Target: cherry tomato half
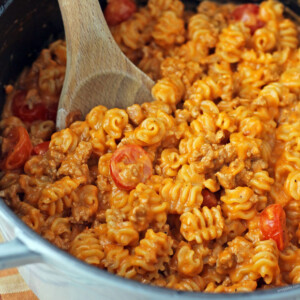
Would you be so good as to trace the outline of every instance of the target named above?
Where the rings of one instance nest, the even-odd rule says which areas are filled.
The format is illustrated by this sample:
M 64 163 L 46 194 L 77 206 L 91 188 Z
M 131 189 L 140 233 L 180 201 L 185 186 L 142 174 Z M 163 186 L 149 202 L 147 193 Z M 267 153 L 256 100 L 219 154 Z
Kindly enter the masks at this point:
M 58 103 L 52 103 L 52 105 L 51 103 L 47 109 L 47 120 L 51 120 L 55 122 L 56 122 L 57 111 L 58 107 Z
M 47 111 L 46 107 L 43 103 L 39 103 L 35 104 L 31 109 L 27 104 L 26 101 L 26 97 L 27 91 L 23 91 L 19 90 L 21 91 L 17 91 L 13 99 L 12 106 L 12 111 L 14 115 L 22 120 L 22 121 L 27 122 L 32 122 L 36 120 L 46 120 L 47 118 Z
M 111 175 L 117 187 L 121 189 L 128 190 L 135 188 L 138 183 L 143 182 L 143 183 L 151 176 L 153 171 L 152 164 L 151 160 L 146 152 L 142 147 L 135 145 L 126 145 L 119 148 L 113 153 L 110 164 L 110 169 Z
M 207 206 L 209 208 L 213 208 L 211 207 L 217 206 L 217 199 L 214 193 L 213 193 L 207 189 L 203 189 L 205 190 L 202 190 L 203 201 L 202 206 Z
M 117 25 L 130 18 L 134 12 L 136 12 L 137 8 L 135 3 L 131 0 L 111 0 L 106 7 L 104 13 L 104 15 L 108 24 L 108 25 L 113 26 Z
M 40 155 L 44 154 L 48 151 L 49 147 L 50 141 L 46 141 L 46 142 L 41 143 L 33 147 L 32 153 L 35 155 Z
M 252 34 L 258 29 L 264 26 L 266 24 L 261 20 L 259 18 L 259 6 L 255 4 L 244 4 L 236 7 L 232 14 L 232 17 L 234 20 L 243 22 L 246 26 L 250 28 Z
M 260 228 L 263 235 L 264 239 L 273 239 L 276 243 L 279 250 L 281 251 L 284 249 L 286 240 L 286 216 L 285 212 L 280 204 L 273 204 L 266 207 L 262 212 L 260 216 Z
M 31 154 L 32 150 L 32 146 L 29 135 L 26 129 L 21 126 L 13 127 L 8 134 L 4 139 L 3 143 L 9 143 L 5 147 L 11 149 L 5 154 L 5 158 L 1 161 L 1 168 L 5 170 L 11 170 L 16 169 L 22 167 L 29 158 Z

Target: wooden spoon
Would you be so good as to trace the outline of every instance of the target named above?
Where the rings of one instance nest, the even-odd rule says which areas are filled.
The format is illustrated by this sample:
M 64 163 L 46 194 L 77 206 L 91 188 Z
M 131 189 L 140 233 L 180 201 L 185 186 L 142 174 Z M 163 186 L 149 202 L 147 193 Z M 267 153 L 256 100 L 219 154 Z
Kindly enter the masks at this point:
M 151 93 L 151 88 L 154 84 L 152 80 L 129 61 L 115 42 L 109 30 L 100 7 L 98 0 L 59 0 L 60 7 L 63 19 L 65 31 L 67 47 L 67 63 L 66 74 L 64 84 L 60 98 L 57 116 L 57 128 L 61 129 L 66 127 L 66 118 L 69 113 L 79 109 L 84 116 L 94 107 L 101 104 L 110 108 L 116 107 L 121 108 L 125 108 L 135 103 L 141 103 L 152 100 Z

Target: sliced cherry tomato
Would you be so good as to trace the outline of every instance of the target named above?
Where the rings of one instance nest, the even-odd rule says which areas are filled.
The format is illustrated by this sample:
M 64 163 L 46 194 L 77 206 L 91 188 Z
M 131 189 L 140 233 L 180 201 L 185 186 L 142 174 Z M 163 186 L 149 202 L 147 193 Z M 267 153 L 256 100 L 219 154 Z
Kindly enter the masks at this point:
M 217 206 L 217 199 L 214 193 L 213 193 L 207 189 L 203 189 L 205 190 L 202 190 L 203 201 L 202 206 L 206 206 L 210 208 L 216 206 Z
M 266 207 L 262 212 L 260 216 L 260 228 L 263 235 L 264 239 L 273 239 L 276 243 L 279 250 L 281 251 L 284 249 L 286 241 L 286 233 L 287 235 L 286 226 L 286 216 L 285 212 L 280 204 L 273 204 Z
M 113 153 L 110 164 L 110 169 L 111 175 L 117 187 L 121 189 L 128 190 L 135 188 L 138 183 L 142 182 L 144 183 L 152 174 L 153 170 L 151 161 L 146 151 L 142 147 L 135 145 L 126 145 L 119 148 Z
M 47 120 L 51 120 L 55 122 L 56 122 L 57 111 L 58 107 L 58 103 L 52 103 L 47 109 Z
M 104 15 L 108 24 L 108 25 L 113 26 L 117 25 L 130 18 L 137 9 L 136 4 L 131 0 L 111 0 L 106 7 L 104 13 Z
M 48 151 L 49 147 L 50 141 L 46 141 L 46 142 L 41 143 L 33 147 L 32 153 L 35 155 L 40 155 L 44 154 Z
M 36 120 L 46 120 L 47 118 L 47 111 L 46 107 L 43 103 L 39 103 L 35 104 L 31 109 L 27 104 L 26 101 L 26 97 L 27 91 L 23 91 L 19 90 L 21 91 L 17 91 L 13 99 L 12 106 L 12 111 L 14 115 L 22 120 L 22 121 L 27 122 L 32 122 Z
M 12 127 L 7 136 L 3 138 L 3 141 L 6 145 L 6 149 L 11 149 L 6 153 L 4 154 L 5 158 L 1 161 L 1 168 L 5 170 L 11 170 L 16 169 L 22 167 L 29 158 L 31 154 L 32 150 L 32 146 L 29 135 L 26 129 L 21 126 L 16 127 Z
M 232 14 L 232 17 L 234 20 L 243 22 L 246 26 L 250 28 L 252 34 L 258 29 L 264 26 L 266 24 L 261 20 L 259 18 L 259 6 L 255 4 L 244 4 L 236 7 Z

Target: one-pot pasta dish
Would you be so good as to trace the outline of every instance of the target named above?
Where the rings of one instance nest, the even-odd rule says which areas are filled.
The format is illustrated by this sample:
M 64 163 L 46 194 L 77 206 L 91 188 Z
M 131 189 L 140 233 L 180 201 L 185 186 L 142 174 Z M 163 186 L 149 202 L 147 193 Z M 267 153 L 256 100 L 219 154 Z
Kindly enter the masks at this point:
M 300 283 L 300 67 L 299 28 L 295 21 L 285 15 L 283 3 L 271 0 L 257 4 L 219 4 L 203 0 L 194 11 L 187 11 L 180 0 L 149 0 L 146 6 L 138 8 L 132 0 L 111 0 L 105 10 L 105 16 L 115 39 L 122 51 L 142 70 L 156 82 L 152 90 L 153 102 L 132 105 L 126 109 L 109 109 L 100 105 L 94 108 L 85 116 L 73 111 L 68 117 L 66 129 L 55 132 L 56 109 L 63 83 L 66 65 L 66 46 L 64 41 L 58 40 L 42 51 L 30 68 L 25 69 L 14 86 L 6 85 L 7 98 L 1 121 L 1 160 L 0 195 L 17 215 L 31 228 L 50 242 L 81 260 L 112 273 L 148 284 L 174 289 L 207 292 L 242 292 Z

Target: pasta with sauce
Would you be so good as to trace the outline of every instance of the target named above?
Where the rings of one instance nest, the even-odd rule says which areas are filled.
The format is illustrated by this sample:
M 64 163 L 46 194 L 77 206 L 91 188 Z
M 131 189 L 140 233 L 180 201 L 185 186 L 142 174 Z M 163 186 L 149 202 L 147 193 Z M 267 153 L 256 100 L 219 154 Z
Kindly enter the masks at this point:
M 94 108 L 82 119 L 78 111 L 69 116 L 67 128 L 55 133 L 55 116 L 66 67 L 66 43 L 60 39 L 42 51 L 32 66 L 24 71 L 14 86 L 6 86 L 7 98 L 0 123 L 1 135 L 1 160 L 0 195 L 12 209 L 29 227 L 61 249 L 88 263 L 118 275 L 145 283 L 173 289 L 202 292 L 245 292 L 300 283 L 300 73 L 299 24 L 285 16 L 283 4 L 274 0 L 268 0 L 259 4 L 221 4 L 203 0 L 194 12 L 186 11 L 181 0 L 149 0 L 146 6 L 139 8 L 130 0 L 115 1 L 111 0 L 105 11 L 105 16 L 117 43 L 125 54 L 156 82 L 152 90 L 153 102 L 133 105 L 125 109 L 109 109 L 100 105 Z M 126 7 L 123 13 L 117 11 L 119 1 Z

